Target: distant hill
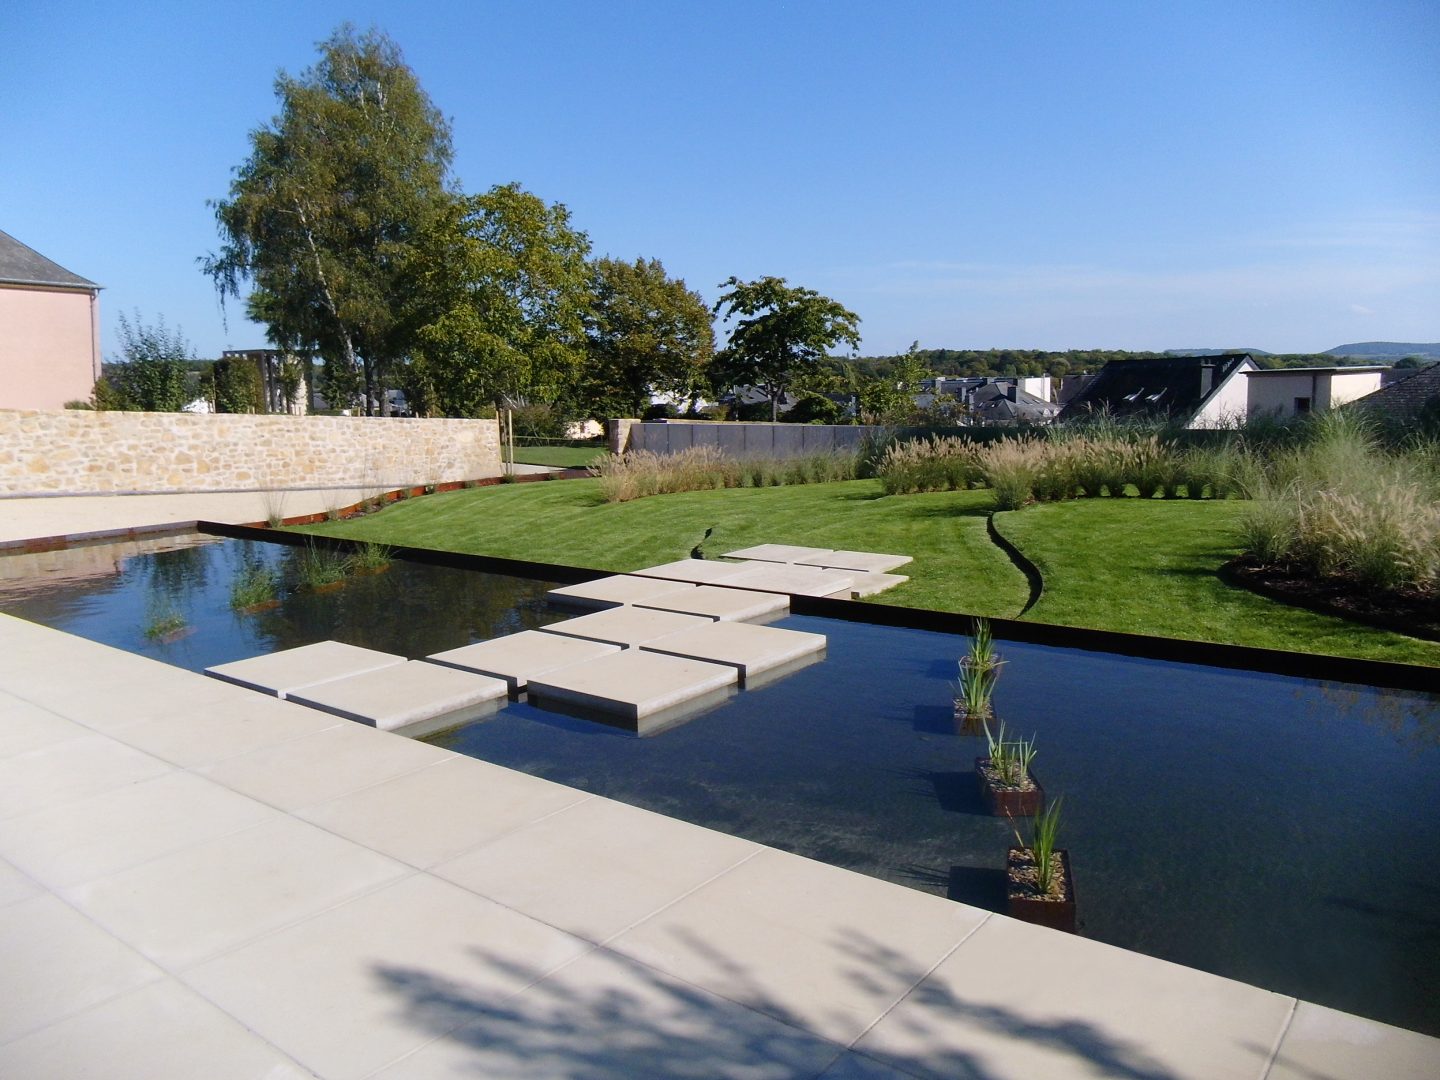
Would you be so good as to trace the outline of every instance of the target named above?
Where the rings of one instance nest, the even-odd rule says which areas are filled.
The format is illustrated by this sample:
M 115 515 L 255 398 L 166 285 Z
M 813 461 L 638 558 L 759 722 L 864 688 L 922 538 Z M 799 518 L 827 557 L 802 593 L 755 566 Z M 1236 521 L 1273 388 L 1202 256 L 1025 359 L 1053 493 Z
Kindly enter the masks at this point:
M 1440 343 L 1361 342 L 1343 345 L 1327 350 L 1325 354 L 1340 357 L 1350 357 L 1389 361 L 1397 360 L 1410 356 L 1418 356 L 1430 359 L 1440 360 Z
M 1227 354 L 1248 353 L 1254 356 L 1265 356 L 1276 355 L 1265 351 L 1253 348 L 1200 348 L 1172 349 L 1166 350 L 1165 355 L 1181 357 L 1214 355 L 1219 354 Z

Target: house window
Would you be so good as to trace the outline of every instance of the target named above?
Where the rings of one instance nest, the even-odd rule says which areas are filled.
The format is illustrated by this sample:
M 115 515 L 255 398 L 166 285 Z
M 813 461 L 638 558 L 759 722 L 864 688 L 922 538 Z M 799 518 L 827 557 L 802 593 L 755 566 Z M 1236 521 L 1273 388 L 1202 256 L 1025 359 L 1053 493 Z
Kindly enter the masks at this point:
M 1294 415 L 1301 415 L 1308 414 L 1311 410 L 1311 397 L 1296 397 L 1294 400 Z

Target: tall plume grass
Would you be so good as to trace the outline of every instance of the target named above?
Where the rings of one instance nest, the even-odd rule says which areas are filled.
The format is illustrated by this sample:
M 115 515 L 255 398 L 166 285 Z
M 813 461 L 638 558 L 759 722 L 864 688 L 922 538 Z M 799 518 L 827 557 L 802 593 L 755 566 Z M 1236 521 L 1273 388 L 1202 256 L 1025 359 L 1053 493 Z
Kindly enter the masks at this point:
M 855 479 L 857 461 L 855 453 L 823 452 L 789 458 L 730 458 L 716 447 L 693 447 L 676 453 L 663 455 L 648 451 L 632 451 L 599 459 L 589 467 L 590 474 L 598 479 L 600 489 L 607 502 L 623 502 L 657 495 L 722 488 L 769 487 Z

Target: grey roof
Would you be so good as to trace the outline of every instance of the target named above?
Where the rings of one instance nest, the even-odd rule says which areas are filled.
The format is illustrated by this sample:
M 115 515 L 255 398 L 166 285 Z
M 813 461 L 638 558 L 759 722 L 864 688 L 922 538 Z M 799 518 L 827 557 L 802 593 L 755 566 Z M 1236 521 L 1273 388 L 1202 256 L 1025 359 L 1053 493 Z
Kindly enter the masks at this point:
M 97 284 L 71 272 L 4 232 L 0 230 L 0 284 L 11 284 L 65 288 L 88 289 L 101 288 Z
M 1145 416 L 1186 421 L 1195 416 L 1226 379 L 1247 362 L 1254 362 L 1248 353 L 1136 359 L 1111 361 L 1102 367 L 1096 378 L 1067 403 L 1059 418 L 1064 422 L 1099 410 L 1116 417 Z M 1210 371 L 1209 386 L 1204 376 L 1207 367 Z
M 1381 409 L 1395 415 L 1417 416 L 1426 411 L 1440 408 L 1440 361 L 1416 370 L 1414 374 L 1394 382 L 1368 395 L 1355 399 L 1349 403 L 1349 407 Z

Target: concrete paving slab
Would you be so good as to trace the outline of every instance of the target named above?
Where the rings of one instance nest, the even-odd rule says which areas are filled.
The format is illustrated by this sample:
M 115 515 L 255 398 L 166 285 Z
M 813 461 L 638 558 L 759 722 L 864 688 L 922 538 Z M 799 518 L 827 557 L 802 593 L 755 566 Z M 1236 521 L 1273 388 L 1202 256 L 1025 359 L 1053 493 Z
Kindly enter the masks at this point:
M 722 553 L 722 557 L 727 558 L 789 564 L 830 553 L 831 549 L 815 547 L 767 543 Z
M 310 1080 L 314 1075 L 174 979 L 169 978 L 127 993 L 0 1047 L 0 1074 L 12 1080 L 45 1080 L 97 1076 L 97 1048 L 103 1048 L 105 1080 L 177 1080 L 200 1077 L 210 1080 Z
M 633 648 L 680 631 L 709 624 L 714 621 L 707 617 L 634 607 L 619 607 L 550 624 L 542 629 L 543 633 L 595 640 L 627 648 Z
M 797 564 L 870 573 L 886 573 L 913 561 L 911 556 L 843 550 L 835 550 L 827 553 L 794 560 Z
M 215 686 L 229 691 L 228 697 L 198 709 L 187 702 L 157 708 L 151 718 L 118 728 L 115 738 L 166 761 L 188 768 L 200 767 L 346 724 L 335 716 L 216 681 Z
M 684 581 L 700 584 L 725 584 L 750 564 L 744 563 L 727 563 L 706 559 L 685 559 L 633 571 L 635 576 Z
M 13 818 L 0 831 L 0 855 L 53 889 L 61 889 L 113 873 L 192 845 L 236 832 L 278 816 L 278 811 L 194 775 L 175 772 Z
M 508 684 L 503 680 L 423 661 L 411 661 L 289 692 L 288 700 L 372 727 L 417 738 L 474 721 L 494 713 L 507 698 Z
M 540 707 L 575 713 L 626 728 L 638 734 L 653 733 L 726 699 L 738 684 L 738 674 L 734 668 L 634 650 L 629 650 L 531 680 L 529 693 L 531 701 Z
M 314 805 L 450 758 L 449 752 L 418 741 L 343 722 L 301 738 L 266 746 L 196 770 L 227 787 L 287 811 Z
M 755 562 L 729 578 L 727 583 L 741 588 L 809 596 L 830 596 L 839 593 L 847 593 L 853 589 L 855 575 L 851 572 L 788 564 Z
M 694 629 L 682 631 L 640 646 L 647 651 L 730 666 L 737 669 L 743 685 L 752 685 L 757 677 L 777 669 L 796 670 L 797 666 L 823 659 L 827 643 L 825 635 L 780 628 L 732 622 L 715 622 Z
M 472 758 L 455 757 L 306 809 L 299 816 L 334 833 L 416 867 L 428 867 L 595 797 L 587 793 Z
M 333 680 L 404 663 L 405 657 L 335 641 L 324 641 L 256 657 L 206 668 L 205 675 L 284 698 L 289 692 Z
M 108 663 L 104 672 L 87 672 L 86 679 L 55 679 L 54 672 L 63 668 L 61 659 L 35 659 L 34 680 L 40 684 L 48 676 L 50 685 L 35 685 L 15 692 L 35 704 L 105 734 L 179 706 L 201 711 L 229 696 L 235 690 L 176 667 L 132 656 L 129 662 Z M 21 679 L 5 678 L 13 689 Z
M 407 866 L 291 817 L 284 816 L 63 891 L 65 898 L 101 925 L 171 971 L 178 970 L 307 917 L 411 872 Z
M 951 1079 L 963 1061 L 972 1072 L 998 1078 L 1139 1075 L 1191 1080 L 1250 1080 L 1261 1075 L 1294 1004 L 1291 998 L 1082 938 L 995 916 L 948 957 L 913 992 L 860 1040 L 855 1049 L 922 1076 Z
M 1386 1080 L 1431 1080 L 1440 1074 L 1440 1040 L 1303 1001 L 1298 1005 L 1265 1080 L 1368 1080 L 1382 1077 Z
M 546 594 L 550 602 L 558 606 L 591 610 L 598 610 L 659 599 L 693 590 L 693 583 L 642 577 L 634 575 L 616 575 L 551 590 Z
M 760 850 L 751 841 L 694 826 L 616 801 L 595 797 L 525 826 L 432 868 L 432 873 L 597 944 L 626 929 Z M 584 890 L 573 887 L 578 880 L 586 883 Z
M 172 770 L 169 764 L 101 735 L 90 734 L 0 759 L 0 820 L 76 800 L 157 776 Z
M 91 730 L 42 708 L 7 694 L 0 694 L 0 758 L 38 749 L 71 739 L 93 735 Z
M 621 646 L 595 641 L 528 630 L 432 655 L 426 658 L 430 662 L 458 668 L 506 680 L 512 697 L 525 692 L 530 678 L 620 651 Z
M 851 591 L 854 598 L 866 598 L 905 583 L 909 580 L 908 576 L 885 573 L 873 573 L 850 571 L 855 580 Z
M 782 617 L 790 611 L 788 597 L 780 594 L 717 586 L 698 586 L 667 597 L 637 602 L 635 607 L 671 611 L 703 616 L 719 621 L 749 622 Z
M 0 1045 L 127 991 L 162 978 L 163 971 L 55 896 L 47 894 L 6 906 L 0 925 L 0 997 Z M 104 1075 L 100 1068 L 78 1075 Z
M 904 997 L 925 974 L 989 916 L 987 912 L 771 849 L 767 849 L 609 942 L 607 947 L 727 998 L 848 1045 Z
M 7 861 L 0 859 L 0 908 L 39 895 L 45 891 L 39 884 Z
M 753 1078 L 814 1078 L 838 1052 L 832 1044 L 623 957 L 599 949 L 567 965 L 496 1008 L 470 994 L 472 1021 L 378 1074 L 377 1080 L 453 1080 L 458 1077 L 516 1080 L 523 1078 L 691 1078 L 695 1080 L 749 1080 Z
M 330 1080 L 358 1080 L 481 1014 L 505 1013 L 504 1003 L 533 981 L 592 948 L 587 943 L 449 883 L 424 875 L 415 875 L 326 911 L 187 972 L 187 981 L 258 1034 Z M 337 1022 L 315 1023 L 316 1001 Z

